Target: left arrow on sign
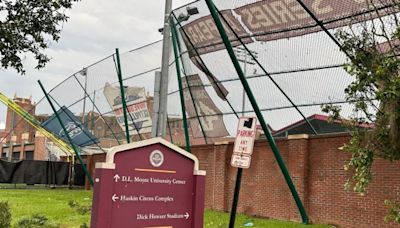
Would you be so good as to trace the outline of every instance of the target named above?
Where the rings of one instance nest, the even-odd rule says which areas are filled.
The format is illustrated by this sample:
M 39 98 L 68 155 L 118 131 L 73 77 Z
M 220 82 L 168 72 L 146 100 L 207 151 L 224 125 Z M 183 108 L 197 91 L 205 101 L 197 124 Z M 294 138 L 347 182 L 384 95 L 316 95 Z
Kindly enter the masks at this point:
M 121 178 L 120 177 L 117 173 L 116 175 L 113 176 L 115 177 L 113 177 L 115 181 L 115 182 L 119 182 L 117 181 Z
M 112 197 L 112 201 L 115 202 L 117 202 L 115 201 L 119 199 L 120 198 L 116 196 L 118 195 L 114 194 Z

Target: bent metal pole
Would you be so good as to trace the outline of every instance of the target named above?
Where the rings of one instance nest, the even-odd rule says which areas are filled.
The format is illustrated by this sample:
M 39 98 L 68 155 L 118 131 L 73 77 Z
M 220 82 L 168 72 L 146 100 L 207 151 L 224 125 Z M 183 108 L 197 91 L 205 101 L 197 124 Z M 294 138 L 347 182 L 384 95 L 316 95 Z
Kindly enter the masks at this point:
M 128 121 L 127 116 L 127 109 L 125 97 L 125 93 L 123 84 L 121 67 L 120 63 L 120 59 L 119 50 L 120 49 L 116 48 L 116 52 L 117 64 L 117 73 L 119 81 L 120 89 L 120 93 L 123 109 L 124 121 L 125 127 L 125 131 L 127 143 L 130 143 L 130 137 Z M 139 131 L 137 131 L 138 133 L 139 135 Z M 132 121 L 133 123 L 133 120 Z
M 172 37 L 173 49 L 175 60 L 177 75 L 179 90 L 181 105 L 182 114 L 184 131 L 185 135 L 186 149 L 189 152 L 191 152 L 190 140 L 189 136 L 187 119 L 186 114 L 186 109 L 184 97 L 184 93 L 183 89 L 181 76 L 180 71 L 179 56 L 177 44 L 177 32 L 175 29 L 173 18 L 171 16 L 170 23 L 172 33 Z M 171 137 L 173 136 L 170 133 Z
M 244 88 L 252 106 L 269 143 L 279 166 L 282 172 L 290 190 L 293 197 L 299 210 L 304 224 L 308 224 L 308 217 L 298 194 L 287 169 L 274 140 L 268 128 L 254 96 L 248 83 L 246 78 L 234 53 L 232 46 L 224 29 L 213 2 L 212 0 L 205 0 L 214 21 L 228 53 L 234 66 L 240 80 Z
M 78 149 L 74 143 L 73 142 L 68 132 L 65 127 L 65 126 L 53 104 L 51 101 L 49 96 L 45 89 L 40 80 L 38 80 L 38 82 L 42 90 L 52 109 L 65 134 L 70 144 L 82 166 L 84 172 L 88 178 L 89 180 L 90 186 L 93 187 L 94 185 L 93 179 L 91 175 L 88 171 L 87 168 L 82 159 Z

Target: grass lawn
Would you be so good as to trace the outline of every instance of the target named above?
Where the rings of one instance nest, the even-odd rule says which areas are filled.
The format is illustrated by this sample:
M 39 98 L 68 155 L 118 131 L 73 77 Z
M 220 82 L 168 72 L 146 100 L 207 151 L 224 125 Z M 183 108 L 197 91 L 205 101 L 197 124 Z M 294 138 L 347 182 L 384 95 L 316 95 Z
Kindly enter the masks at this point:
M 84 223 L 89 224 L 90 218 L 89 214 L 82 215 L 68 205 L 68 201 L 73 200 L 83 205 L 87 205 L 91 204 L 92 191 L 60 189 L 0 189 L 0 201 L 8 201 L 11 207 L 13 219 L 13 224 L 23 217 L 30 216 L 34 214 L 39 214 L 44 215 L 52 221 L 60 225 L 61 228 L 65 228 L 69 227 L 73 228 L 77 227 L 78 228 Z M 236 227 L 245 227 L 244 224 L 249 223 L 253 223 L 252 227 L 291 228 L 299 227 L 316 228 L 325 228 L 330 226 L 315 225 L 309 226 L 295 223 L 252 218 L 242 215 L 238 215 L 236 221 Z M 207 210 L 205 216 L 205 227 L 208 228 L 228 227 L 229 215 L 228 213 L 216 212 Z
M 8 201 L 11 207 L 12 213 L 12 223 L 15 224 L 20 218 L 37 214 L 45 215 L 48 218 L 64 228 L 69 227 L 80 227 L 84 222 L 89 223 L 90 218 L 90 214 L 82 215 L 68 205 L 69 200 L 74 200 L 87 205 L 91 204 L 92 191 L 60 189 L 0 189 L 0 201 Z
M 246 227 L 245 224 L 252 223 L 254 228 L 330 228 L 333 226 L 319 225 L 305 225 L 297 223 L 274 220 L 263 219 L 245 216 L 246 215 L 237 215 L 235 222 L 235 227 L 239 228 L 242 227 Z M 205 223 L 204 228 L 227 228 L 229 224 L 229 213 L 218 212 L 206 210 L 205 217 Z

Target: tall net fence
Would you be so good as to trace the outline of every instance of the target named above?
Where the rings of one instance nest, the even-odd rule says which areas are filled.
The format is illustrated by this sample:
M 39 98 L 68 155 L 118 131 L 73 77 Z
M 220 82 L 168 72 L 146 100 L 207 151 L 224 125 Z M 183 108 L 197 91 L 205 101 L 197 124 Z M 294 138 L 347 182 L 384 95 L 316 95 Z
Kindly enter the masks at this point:
M 87 140 L 96 139 L 91 141 L 91 147 L 104 148 L 109 148 L 113 146 L 126 143 L 126 137 L 123 119 L 122 105 L 118 73 L 118 68 L 120 65 L 122 79 L 126 94 L 125 99 L 127 100 L 128 108 L 132 108 L 129 104 L 129 100 L 135 100 L 139 103 L 145 101 L 148 112 L 144 114 L 151 119 L 148 124 L 138 124 L 135 120 L 140 117 L 133 116 L 132 112 L 128 112 L 128 118 L 130 130 L 135 140 L 150 138 L 151 126 L 152 95 L 154 90 L 154 79 L 155 71 L 160 69 L 162 41 L 158 41 L 130 51 L 119 54 L 119 66 L 118 65 L 117 55 L 113 54 L 79 71 L 66 79 L 58 85 L 47 92 L 52 102 L 58 110 L 65 106 L 80 122 L 82 126 L 77 128 L 85 128 L 89 131 L 83 131 L 83 134 L 91 135 Z M 42 99 L 36 106 L 36 113 L 40 116 L 49 116 L 53 113 L 49 103 L 46 99 Z M 140 94 L 128 94 L 131 88 L 140 88 Z
M 382 31 L 393 31 L 395 25 L 390 20 L 397 20 L 399 5 L 398 1 L 355 1 L 351 0 L 331 1 L 217 1 L 214 2 L 229 39 L 231 43 L 264 118 L 273 130 L 278 130 L 315 114 L 322 114 L 321 106 L 327 104 L 341 105 L 346 118 L 352 115 L 353 104 L 346 99 L 345 89 L 354 80 L 344 69 L 344 65 L 351 60 L 351 55 L 343 49 L 343 45 L 335 36 L 340 31 L 349 31 L 359 35 L 366 29 L 372 32 L 375 29 Z M 248 99 L 247 95 L 243 95 L 243 88 L 213 20 L 205 1 L 197 1 L 173 11 L 174 22 L 178 35 L 179 54 L 183 65 L 182 70 L 186 76 L 199 75 L 204 89 L 218 108 L 207 115 L 202 115 L 198 117 L 203 125 L 217 122 L 210 119 L 211 116 L 222 118 L 231 136 L 234 131 L 237 114 L 255 115 Z M 310 126 L 308 132 L 319 134 L 318 126 Z M 217 95 L 222 87 L 229 92 L 226 96 Z M 388 42 L 377 35 L 375 44 Z M 209 132 L 205 131 L 204 137 L 212 138 Z M 203 100 L 194 96 L 193 100 Z M 217 83 L 221 88 L 214 88 Z M 214 127 L 214 131 L 221 130 Z
M 397 2 L 389 0 L 369 1 L 350 0 L 332 1 L 304 1 L 303 5 L 296 1 L 215 0 L 214 1 L 239 61 L 264 118 L 273 130 L 277 130 L 315 114 L 321 114 L 321 104 L 341 104 L 347 115 L 351 115 L 352 104 L 347 101 L 344 90 L 353 80 L 342 67 L 348 60 L 348 53 L 343 52 L 337 40 L 332 38 L 339 29 L 350 29 L 349 25 L 371 23 L 378 18 L 397 17 L 398 7 Z M 178 145 L 184 145 L 185 141 L 178 77 L 178 73 L 181 75 L 185 105 L 189 123 L 190 144 L 212 143 L 234 135 L 238 116 L 256 116 L 253 109 L 227 53 L 208 9 L 204 1 L 197 1 L 174 10 L 171 16 L 172 26 L 177 32 L 175 45 L 180 66 L 177 70 L 173 49 L 171 48 L 169 68 L 167 139 Z M 120 68 L 127 102 L 128 127 L 132 141 L 150 138 L 153 125 L 154 84 L 156 71 L 160 70 L 161 62 L 162 40 L 122 53 L 118 56 L 113 54 L 71 75 L 55 87 L 47 91 L 57 110 L 70 110 L 65 115 L 82 123 L 69 129 L 70 135 L 81 134 L 88 136 L 77 144 L 86 150 L 106 151 L 110 147 L 127 142 L 118 74 Z M 43 125 L 51 124 L 52 110 L 47 99 L 42 99 L 36 106 L 36 115 Z M 318 126 L 312 126 L 320 134 Z

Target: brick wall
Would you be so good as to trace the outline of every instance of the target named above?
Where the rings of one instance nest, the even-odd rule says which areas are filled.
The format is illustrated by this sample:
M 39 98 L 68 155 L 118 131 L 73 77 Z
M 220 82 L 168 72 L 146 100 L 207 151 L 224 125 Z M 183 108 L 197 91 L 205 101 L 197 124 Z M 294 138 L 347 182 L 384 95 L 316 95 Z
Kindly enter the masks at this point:
M 387 212 L 384 202 L 385 199 L 400 199 L 400 162 L 391 163 L 377 158 L 373 167 L 374 179 L 369 186 L 367 195 L 363 198 L 351 191 L 345 191 L 343 185 L 350 176 L 348 172 L 344 171 L 343 167 L 349 159 L 350 155 L 337 149 L 349 140 L 349 135 L 341 135 L 317 136 L 299 135 L 291 136 L 286 139 L 281 139 L 276 142 L 309 217 L 312 223 L 330 224 L 342 227 L 400 227 L 393 223 L 385 223 L 383 219 Z M 251 168 L 244 170 L 238 208 L 238 212 L 262 217 L 286 220 L 301 221 L 300 215 L 268 143 L 264 140 L 255 142 Z M 237 169 L 230 166 L 230 161 L 233 148 L 233 142 L 222 142 L 212 145 L 193 146 L 192 151 L 198 158 L 200 162 L 200 168 L 207 171 L 206 182 L 206 194 L 205 203 L 207 208 L 222 211 L 230 211 Z M 94 169 L 94 162 L 100 162 L 104 160 L 104 155 L 96 155 L 96 158 L 88 159 L 90 170 Z
M 35 129 L 25 121 L 23 121 L 23 118 L 15 113 L 12 109 L 8 108 L 7 107 L 6 125 L 5 132 L 10 132 L 12 129 L 14 135 L 16 136 L 16 142 L 21 143 L 21 137 L 23 133 L 29 133 L 28 141 L 32 142 L 34 137 Z M 34 115 L 35 111 L 35 106 L 30 98 L 22 98 L 14 97 L 13 101 L 17 103 L 19 105 L 25 110 L 29 112 L 29 114 Z M 8 143 L 11 139 L 11 134 L 10 136 L 7 140 Z
M 348 172 L 344 171 L 343 167 L 349 159 L 350 155 L 337 149 L 349 140 L 349 135 L 336 135 L 312 137 L 305 135 L 297 136 L 291 136 L 287 139 L 277 140 L 277 145 L 279 149 L 310 219 L 312 223 L 332 224 L 341 227 L 400 227 L 392 223 L 385 223 L 383 219 L 388 210 L 384 204 L 384 199 L 398 199 L 400 192 L 400 167 L 398 162 L 392 163 L 380 159 L 376 160 L 373 169 L 375 176 L 368 189 L 368 193 L 364 198 L 350 191 L 345 191 L 343 185 L 350 176 Z M 264 141 L 257 141 L 255 144 L 251 167 L 243 172 L 243 176 L 238 208 L 238 212 L 269 218 L 301 221 L 300 215 L 269 145 Z M 207 170 L 206 191 L 206 207 L 217 210 L 226 211 L 230 210 L 237 169 L 230 166 L 230 159 L 233 148 L 232 143 L 209 146 L 197 146 L 192 148 L 193 153 L 199 158 L 201 169 Z
M 346 191 L 342 188 L 345 182 L 350 176 L 349 173 L 343 170 L 343 166 L 350 158 L 350 154 L 341 151 L 336 149 L 344 144 L 349 138 L 345 136 L 337 136 L 335 137 L 313 138 L 309 140 L 310 149 L 309 164 L 310 162 L 309 175 L 309 213 L 313 221 L 334 224 L 340 224 L 346 227 L 400 227 L 393 224 L 383 222 L 383 218 L 387 213 L 387 209 L 384 204 L 384 199 L 398 199 L 400 192 L 400 178 L 399 173 L 400 169 L 399 162 L 392 163 L 381 159 L 376 159 L 372 170 L 374 174 L 374 178 L 368 188 L 368 192 L 366 196 L 362 197 L 350 191 Z

